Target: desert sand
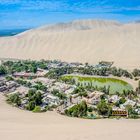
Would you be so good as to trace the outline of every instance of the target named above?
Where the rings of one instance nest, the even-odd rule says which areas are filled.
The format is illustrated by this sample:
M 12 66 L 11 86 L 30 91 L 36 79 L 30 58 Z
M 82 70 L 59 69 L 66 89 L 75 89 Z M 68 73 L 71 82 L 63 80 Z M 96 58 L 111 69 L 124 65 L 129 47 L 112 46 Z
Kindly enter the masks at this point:
M 116 66 L 125 68 L 129 69 L 138 68 L 140 67 L 140 54 L 139 56 L 140 48 L 140 23 L 127 23 L 125 24 L 114 21 L 98 20 L 77 20 L 72 22 L 66 23 L 61 23 L 53 25 L 50 25 L 30 30 L 15 36 L 11 37 L 0 37 L 0 58 L 7 58 L 30 59 L 36 59 L 34 60 L 47 59 L 51 60 L 58 59 L 63 61 L 74 62 L 88 62 L 94 64 L 102 60 L 109 61 L 114 61 Z
M 3 140 L 44 140 L 42 139 L 49 140 L 102 140 L 118 140 L 118 139 L 122 140 L 127 140 L 138 139 L 140 136 L 140 120 L 112 120 L 108 119 L 100 120 L 88 120 L 75 118 L 71 118 L 64 116 L 58 114 L 54 112 L 40 113 L 33 113 L 26 111 L 21 110 L 17 108 L 13 107 L 9 105 L 5 102 L 5 97 L 1 95 L 0 96 L 0 139 Z

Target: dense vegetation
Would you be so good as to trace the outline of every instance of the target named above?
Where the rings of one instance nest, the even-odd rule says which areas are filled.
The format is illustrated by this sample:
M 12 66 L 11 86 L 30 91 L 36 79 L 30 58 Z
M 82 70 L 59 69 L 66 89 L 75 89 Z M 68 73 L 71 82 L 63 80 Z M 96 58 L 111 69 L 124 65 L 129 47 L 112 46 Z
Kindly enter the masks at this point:
M 23 86 L 31 88 L 31 83 L 28 81 L 22 79 L 18 79 L 16 80 L 15 80 L 18 84 L 23 85 Z
M 106 116 L 110 116 L 111 114 L 112 109 L 110 105 L 109 107 L 109 104 L 106 103 L 105 100 L 101 100 L 101 101 L 97 106 L 97 110 L 100 115 Z
M 0 68 L 0 76 L 6 74 L 7 74 L 7 70 L 5 66 L 1 65 Z
M 59 99 L 64 100 L 67 98 L 66 95 L 66 94 L 59 92 L 60 91 L 55 89 L 51 92 L 55 97 L 56 95 Z
M 11 61 L 7 61 L 2 64 L 6 67 L 7 67 L 9 73 L 20 72 L 24 71 L 27 72 L 31 72 L 36 73 L 37 72 L 37 68 L 40 68 L 45 69 L 47 66 L 47 61 L 41 60 L 43 61 L 31 61 L 27 60 L 25 61 L 17 61 L 15 62 Z
M 39 107 L 42 103 L 42 96 L 40 92 L 36 92 L 36 90 L 29 90 L 28 94 L 26 96 L 28 97 L 28 101 L 29 101 L 26 107 L 26 109 L 34 112 L 41 112 L 41 108 Z M 17 93 L 18 94 L 13 94 L 8 96 L 7 102 L 16 106 L 20 107 L 21 103 L 21 98 L 19 94 Z
M 125 76 L 123 77 L 131 78 L 132 80 L 133 77 L 131 73 L 126 70 L 120 68 L 112 67 L 106 67 L 96 68 L 92 66 L 87 65 L 89 66 L 85 67 L 77 68 L 76 72 L 77 70 L 77 72 L 82 74 L 93 75 L 106 76 L 111 75 L 120 77 Z
M 50 78 L 57 79 L 61 76 L 65 74 L 69 74 L 73 73 L 73 69 L 69 67 L 63 67 L 59 68 L 55 68 L 49 71 L 46 76 Z
M 134 69 L 132 73 L 134 77 L 136 77 L 140 76 L 140 70 L 138 69 Z
M 57 60 L 51 61 L 44 61 L 46 60 L 36 61 L 27 60 L 25 61 L 18 61 L 12 62 L 14 61 L 8 61 L 4 62 L 2 66 L 0 68 L 0 74 L 4 74 L 8 72 L 9 73 L 20 72 L 24 71 L 27 72 L 31 72 L 36 73 L 38 68 L 45 69 L 49 69 L 49 73 L 46 75 L 50 78 L 54 78 L 56 79 L 65 74 L 70 74 L 74 72 L 81 74 L 93 75 L 106 76 L 111 75 L 120 77 L 125 76 L 123 77 L 131 78 L 140 76 L 140 70 L 138 69 L 134 69 L 132 73 L 124 69 L 113 67 L 106 65 L 101 65 L 100 62 L 98 67 L 98 65 L 96 66 L 89 65 L 88 63 L 84 64 L 83 65 L 82 67 L 78 66 L 72 67 L 67 62 L 64 66 L 63 63 L 64 62 L 56 61 Z M 51 64 L 57 64 L 58 67 L 50 67 Z
M 16 106 L 20 106 L 21 104 L 21 100 L 18 93 L 16 94 L 15 94 L 8 96 L 7 102 L 11 104 L 14 104 Z
M 36 84 L 31 87 L 35 88 L 37 90 L 41 90 L 45 92 L 46 90 L 47 92 L 47 87 L 40 82 L 36 82 Z
M 36 90 L 29 90 L 28 94 L 27 95 L 28 99 L 29 97 L 29 102 L 27 106 L 27 110 L 31 110 L 30 111 L 34 110 L 36 106 L 38 106 L 42 104 L 42 96 L 40 92 L 36 92 Z
M 66 115 L 73 117 L 83 117 L 87 115 L 88 108 L 87 105 L 85 101 L 83 101 L 79 104 L 75 105 L 69 109 L 68 108 L 65 112 Z
M 8 95 L 7 102 L 23 109 L 35 112 L 40 112 L 54 109 L 55 108 L 59 109 L 60 113 L 65 114 L 69 116 L 76 117 L 93 118 L 110 117 L 112 114 L 112 110 L 117 108 L 118 109 L 126 110 L 131 118 L 135 118 L 139 117 L 139 108 L 140 84 L 140 80 L 138 87 L 134 91 L 131 85 L 124 81 L 116 78 L 109 78 L 112 76 L 120 77 L 135 78 L 135 80 L 139 80 L 140 70 L 136 69 L 131 73 L 126 70 L 114 67 L 103 65 L 100 63 L 96 66 L 89 65 L 88 63 L 84 64 L 74 64 L 57 61 L 29 61 L 14 61 L 16 62 L 8 61 L 4 62 L 0 67 L 0 76 L 4 75 L 6 81 L 3 80 L 2 87 L 2 91 L 6 86 L 8 93 L 11 85 L 11 91 L 15 90 L 19 86 L 25 89 L 25 93 L 19 93 Z M 16 72 L 23 72 L 28 75 L 29 74 L 38 75 L 34 77 L 17 77 L 12 73 Z M 46 77 L 48 81 L 47 85 L 45 81 L 35 82 Z M 39 78 L 38 73 L 42 72 L 44 74 L 42 78 L 42 74 Z M 34 78 L 38 78 L 38 80 L 34 80 Z M 115 98 L 111 97 L 115 95 Z M 32 74 L 37 72 L 37 74 Z M 27 92 L 27 88 L 29 91 Z

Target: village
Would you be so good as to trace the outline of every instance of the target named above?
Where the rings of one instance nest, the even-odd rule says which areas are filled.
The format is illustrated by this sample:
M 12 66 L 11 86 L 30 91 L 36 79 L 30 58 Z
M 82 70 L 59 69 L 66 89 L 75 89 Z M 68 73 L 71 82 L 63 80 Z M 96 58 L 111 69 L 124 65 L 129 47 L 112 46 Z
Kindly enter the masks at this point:
M 88 64 L 73 63 L 69 63 L 58 61 L 44 61 L 38 64 L 38 66 L 30 68 L 32 62 L 21 62 L 17 61 L 13 62 L 7 61 L 2 63 L 8 70 L 11 69 L 13 71 L 5 74 L 1 74 L 0 79 L 0 93 L 7 97 L 7 103 L 11 104 L 21 109 L 36 112 L 56 111 L 61 114 L 73 117 L 79 117 L 92 119 L 101 118 L 118 118 L 122 117 L 129 118 L 139 118 L 140 114 L 140 96 L 139 92 L 140 88 L 139 86 L 136 91 L 124 91 L 123 94 L 115 93 L 117 94 L 109 94 L 107 87 L 97 88 L 93 87 L 90 85 L 83 86 L 82 84 L 76 84 L 75 81 L 64 79 L 60 78 L 64 75 L 75 74 L 79 74 L 79 71 L 87 70 Z M 103 69 L 108 69 L 112 66 L 113 63 L 102 62 L 95 66 L 99 71 Z M 106 73 L 103 73 L 106 77 L 110 72 L 107 70 Z M 23 68 L 24 64 L 26 64 L 26 68 Z M 23 70 L 19 70 L 21 66 Z M 32 65 L 34 66 L 35 61 Z

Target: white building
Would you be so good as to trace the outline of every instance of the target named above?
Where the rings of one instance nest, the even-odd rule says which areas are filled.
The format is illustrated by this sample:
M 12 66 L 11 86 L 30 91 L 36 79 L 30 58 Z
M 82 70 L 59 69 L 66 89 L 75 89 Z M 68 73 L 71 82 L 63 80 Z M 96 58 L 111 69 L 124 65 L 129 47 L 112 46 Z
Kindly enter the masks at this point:
M 49 105 L 56 105 L 56 106 L 60 104 L 60 102 L 59 98 L 53 95 L 50 94 L 48 95 L 47 96 L 42 99 L 44 100 L 42 100 L 44 104 Z
M 121 98 L 117 95 L 113 95 L 109 98 L 109 102 L 114 103 L 118 102 L 120 99 Z

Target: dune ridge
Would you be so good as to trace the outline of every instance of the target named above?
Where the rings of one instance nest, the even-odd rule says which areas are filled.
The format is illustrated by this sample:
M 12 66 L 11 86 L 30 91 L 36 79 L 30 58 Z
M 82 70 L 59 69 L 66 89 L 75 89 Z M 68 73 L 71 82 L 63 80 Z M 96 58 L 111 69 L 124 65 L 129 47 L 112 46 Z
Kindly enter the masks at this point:
M 89 62 L 90 64 L 94 64 L 102 60 L 109 61 L 114 61 L 116 66 L 125 68 L 129 69 L 136 68 L 140 68 L 140 54 L 139 56 L 140 48 L 140 23 L 131 23 L 123 24 L 116 21 L 100 20 L 78 20 L 67 23 L 60 23 L 52 25 L 45 26 L 27 31 L 15 36 L 9 37 L 0 37 L 0 58 L 7 58 L 30 59 L 36 60 L 45 59 L 53 59 L 51 60 L 58 59 L 63 61 L 74 62 Z

